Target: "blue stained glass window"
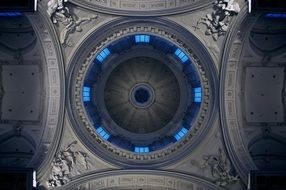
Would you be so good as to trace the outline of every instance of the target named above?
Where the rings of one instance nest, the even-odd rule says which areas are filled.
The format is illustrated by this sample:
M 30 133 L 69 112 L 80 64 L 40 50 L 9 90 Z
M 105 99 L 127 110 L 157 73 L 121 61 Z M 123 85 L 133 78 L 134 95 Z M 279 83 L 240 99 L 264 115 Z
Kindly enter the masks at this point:
M 194 89 L 194 102 L 201 102 L 202 94 L 202 92 L 201 87 L 197 87 L 195 88 Z
M 100 62 L 102 62 L 111 54 L 108 48 L 106 48 L 102 50 L 96 57 L 96 59 Z
M 137 43 L 141 43 L 139 42 L 144 43 L 149 43 L 150 41 L 150 36 L 148 35 L 135 35 L 135 42 Z
M 83 101 L 86 102 L 90 101 L 90 87 L 85 86 L 84 85 L 82 94 L 83 98 Z
M 84 92 L 90 92 L 90 87 L 88 87 L 84 86 L 83 89 Z
M 86 102 L 90 101 L 90 97 L 83 97 L 83 101 Z
M 149 148 L 150 147 L 135 147 L 134 150 L 134 152 L 139 153 L 148 153 L 150 151 Z
M 187 129 L 183 127 L 184 128 L 179 129 L 181 130 L 177 132 L 174 136 L 174 138 L 178 141 L 188 133 L 188 130 Z
M 85 97 L 90 96 L 90 92 L 87 92 L 83 91 L 83 96 Z
M 187 55 L 180 49 L 178 47 L 174 54 L 180 59 L 183 63 L 187 61 L 188 59 Z
M 99 135 L 106 140 L 108 140 L 110 136 L 102 127 L 98 127 L 96 130 Z

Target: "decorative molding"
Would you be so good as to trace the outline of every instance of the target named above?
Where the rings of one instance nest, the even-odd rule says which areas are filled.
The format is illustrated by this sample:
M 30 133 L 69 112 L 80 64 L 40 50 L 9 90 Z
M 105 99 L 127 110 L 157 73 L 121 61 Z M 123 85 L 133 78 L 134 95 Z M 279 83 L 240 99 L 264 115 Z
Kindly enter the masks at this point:
M 118 188 L 122 189 L 147 188 L 169 189 L 192 190 L 222 190 L 222 188 L 210 182 L 200 178 L 189 175 L 184 174 L 175 172 L 155 170 L 130 170 L 120 170 L 101 172 L 97 173 L 89 174 L 75 178 L 69 183 L 59 188 L 59 190 L 70 189 L 74 189 L 97 190 Z
M 206 29 L 205 34 L 207 35 L 211 35 L 214 40 L 217 41 L 220 36 L 224 36 L 226 33 L 228 29 L 233 16 L 238 14 L 240 11 L 240 7 L 238 3 L 233 0 L 218 0 L 220 1 L 216 1 L 216 3 L 213 7 L 213 12 L 210 14 L 208 14 L 204 17 L 197 21 L 197 23 L 195 27 L 194 25 L 195 30 L 200 29 L 198 24 L 202 24 L 206 25 Z
M 207 155 L 203 156 L 203 162 L 197 162 L 196 160 L 192 160 L 191 163 L 195 166 L 199 167 L 203 171 L 208 168 L 211 172 L 212 177 L 215 179 L 214 183 L 220 186 L 224 186 L 231 185 L 239 181 L 240 180 L 238 176 L 233 174 L 234 173 L 233 169 L 232 169 L 229 161 L 226 156 L 223 152 L 221 148 L 218 149 L 218 154 L 214 155 Z
M 64 3 L 68 1 L 69 0 L 49 0 L 49 2 L 47 4 L 48 9 L 47 10 L 48 15 L 52 18 L 53 22 L 53 23 L 57 23 L 57 20 L 54 20 L 53 17 L 56 12 L 62 9 L 66 9 L 68 8 L 64 6 Z
M 73 176 L 81 174 L 83 170 L 88 170 L 89 168 L 88 156 L 87 153 L 80 151 L 75 150 L 74 146 L 78 143 L 75 141 L 71 143 L 63 150 L 60 150 L 55 156 L 51 164 L 52 168 L 52 170 L 48 180 L 47 185 L 50 187 L 56 187 L 61 186 L 69 182 Z
M 205 41 L 205 46 L 208 47 L 209 50 L 212 55 L 214 56 L 216 60 L 219 60 L 220 53 L 220 49 L 217 43 L 213 43 L 213 41 L 208 40 L 205 38 L 203 38 L 204 43 Z
M 68 0 L 72 3 L 78 6 L 91 10 L 98 12 L 121 16 L 161 16 L 172 15 L 186 12 L 190 12 L 196 10 L 201 9 L 212 4 L 214 0 L 155 0 L 143 0 L 145 1 L 139 0 Z
M 52 161 L 52 157 L 54 154 L 58 145 L 62 129 L 63 116 L 64 110 L 64 97 L 65 90 L 63 66 L 63 61 L 60 46 L 57 39 L 56 33 L 48 19 L 44 14 L 45 10 L 43 9 L 42 5 L 39 4 L 37 13 L 24 13 L 31 23 L 37 37 L 41 43 L 46 64 L 43 65 L 45 66 L 43 69 L 47 79 L 46 78 L 45 85 L 46 90 L 47 91 L 43 92 L 46 99 L 45 103 L 47 107 L 44 117 L 42 135 L 41 140 L 38 145 L 38 149 L 36 150 L 35 155 L 32 160 L 29 164 L 29 167 L 32 167 L 36 169 L 39 177 L 46 171 L 45 167 L 49 167 L 49 162 Z
M 75 32 L 81 32 L 82 30 L 81 25 L 89 22 L 93 20 L 98 18 L 98 15 L 92 15 L 94 16 L 88 18 L 86 17 L 75 17 L 77 16 L 71 14 L 68 7 L 64 4 L 69 0 L 50 0 L 47 4 L 48 7 L 47 12 L 50 17 L 51 18 L 53 23 L 56 24 L 61 28 L 60 31 L 60 44 L 70 46 L 74 45 L 67 40 L 69 36 L 70 35 L 71 35 Z M 60 27 L 59 24 L 61 25 Z
M 230 29 L 223 52 L 221 71 L 220 90 L 220 99 L 221 121 L 224 140 L 230 159 L 235 169 L 238 173 L 242 181 L 246 184 L 248 179 L 248 173 L 252 170 L 257 169 L 243 141 L 242 136 L 241 127 L 239 121 L 237 110 L 237 89 L 241 89 L 237 87 L 238 68 L 241 57 L 240 57 L 243 46 L 244 41 L 256 20 L 258 16 L 247 17 L 247 6 L 244 6 L 241 14 L 237 17 L 235 22 Z

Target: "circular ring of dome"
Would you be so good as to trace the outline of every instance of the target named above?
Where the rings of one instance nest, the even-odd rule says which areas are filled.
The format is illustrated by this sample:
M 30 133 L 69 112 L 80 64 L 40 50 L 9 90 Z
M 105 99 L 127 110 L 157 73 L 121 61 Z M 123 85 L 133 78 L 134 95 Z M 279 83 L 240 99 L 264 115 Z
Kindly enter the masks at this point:
M 174 133 L 176 129 L 174 126 L 175 120 L 180 120 L 183 118 L 179 118 L 185 110 L 185 106 L 187 103 L 187 96 L 180 92 L 186 90 L 185 83 L 185 79 L 180 74 L 181 72 L 176 69 L 176 62 L 171 62 L 163 56 L 158 55 L 155 49 L 149 49 L 144 46 L 139 45 L 139 48 L 129 49 L 127 55 L 123 53 L 119 56 L 112 57 L 104 63 L 113 67 L 104 69 L 103 68 L 102 75 L 103 75 L 97 86 L 97 98 L 98 106 L 101 111 L 102 118 L 106 120 L 105 124 L 109 126 L 109 131 L 115 129 L 114 133 L 119 134 L 116 136 L 123 136 L 134 144 L 151 144 L 159 138 L 167 140 L 171 133 Z M 129 92 L 133 87 L 142 83 L 149 84 L 157 93 L 155 93 L 157 101 L 145 109 L 136 109 L 129 100 Z M 164 93 L 169 90 L 168 99 L 174 99 L 172 105 L 170 101 L 166 102 L 170 108 L 168 112 L 171 117 L 164 117 L 156 118 L 157 123 L 154 123 L 152 117 L 156 117 L 156 113 L 160 111 L 157 107 L 166 101 Z M 168 81 L 174 81 L 165 84 L 158 80 L 154 80 L 154 78 L 146 79 L 149 75 L 148 71 L 152 70 L 152 75 L 156 76 L 160 75 Z M 136 120 L 132 120 L 133 116 L 128 119 L 132 122 L 128 122 L 128 125 L 124 124 L 128 118 L 131 114 L 135 115 L 144 114 L 139 118 L 144 118 L 145 122 L 139 124 Z M 117 113 L 113 113 L 113 109 L 121 109 L 125 107 L 126 108 L 119 117 Z M 134 76 L 137 74 L 136 78 L 131 76 L 127 81 L 127 78 L 123 77 L 125 73 L 129 73 L 129 75 Z M 105 94 L 100 93 L 104 87 Z M 117 88 L 117 86 L 121 86 L 125 88 Z M 112 101 L 110 102 L 110 97 L 112 97 Z M 177 63 L 179 66 L 182 63 Z M 140 71 L 140 76 L 137 75 Z M 179 105 L 179 100 L 182 100 Z
M 180 76 L 181 72 L 182 61 L 173 53 L 179 49 L 170 45 L 169 42 L 160 37 L 146 34 L 134 34 L 122 38 L 103 48 L 101 52 L 95 56 L 93 63 L 90 67 L 90 72 L 86 72 L 86 78 L 84 84 L 84 88 L 91 88 L 96 96 L 91 95 L 90 98 L 94 101 L 85 101 L 84 105 L 94 106 L 94 109 L 87 109 L 88 115 L 93 115 L 92 121 L 97 132 L 106 140 L 126 150 L 138 153 L 145 153 L 155 151 L 163 148 L 177 141 L 188 132 L 189 127 L 184 127 L 181 121 L 188 106 L 194 102 L 187 99 L 192 99 L 191 94 L 186 90 L 196 86 L 200 89 L 200 79 L 193 74 L 193 78 L 198 80 L 192 80 L 192 85 L 187 85 L 186 79 Z M 130 101 L 130 92 L 134 86 L 143 84 L 149 84 L 149 88 L 154 88 L 154 95 L 156 95 L 156 101 L 149 105 L 140 105 L 134 106 Z M 192 106 L 193 118 L 200 107 L 200 101 L 198 101 Z M 164 47 L 169 46 L 165 52 L 158 51 L 155 46 L 160 43 Z M 94 74 L 94 70 L 97 69 L 98 65 L 102 68 L 98 76 Z M 164 55 L 172 51 L 172 61 Z M 181 130 L 185 130 L 183 135 L 177 135 Z M 124 43 L 132 44 L 124 49 Z M 191 63 L 186 58 L 186 64 Z M 118 52 L 117 46 L 122 47 Z M 93 110 L 100 110 L 98 113 Z M 96 118 L 95 115 L 102 116 Z
M 212 121 L 214 110 L 213 99 L 210 99 L 210 94 L 216 95 L 215 90 L 210 88 L 215 88 L 216 73 L 209 68 L 212 67 L 202 62 L 205 61 L 213 63 L 208 53 L 204 50 L 203 57 L 197 49 L 198 56 L 196 56 L 190 47 L 182 42 L 180 34 L 173 34 L 164 27 L 156 27 L 157 23 L 150 27 L 145 23 L 133 22 L 134 26 L 127 24 L 118 25 L 118 28 L 105 36 L 96 44 L 91 45 L 92 49 L 89 53 L 84 55 L 87 58 L 82 57 L 82 63 L 70 68 L 70 78 L 75 78 L 72 82 L 70 101 L 71 103 L 68 112 L 72 121 L 77 123 L 73 125 L 79 136 L 85 143 L 83 143 L 109 162 L 131 166 L 139 163 L 144 167 L 148 166 L 161 165 L 176 157 L 174 155 L 185 155 L 200 141 L 199 139 L 206 131 L 208 123 Z M 109 127 L 109 123 L 101 123 L 100 111 L 97 108 L 96 93 L 97 95 L 96 86 L 91 81 L 96 82 L 102 77 L 107 77 L 100 74 L 105 68 L 105 63 L 112 59 L 116 54 L 112 48 L 112 45 L 116 46 L 122 39 L 132 39 L 134 44 L 138 35 L 145 36 L 139 43 L 143 43 L 145 37 L 158 40 L 164 41 L 172 47 L 168 58 L 172 60 L 175 66 L 180 64 L 181 74 L 192 87 L 188 89 L 190 105 L 183 111 L 184 115 L 179 116 L 180 120 L 175 122 L 178 124 L 172 127 L 176 128 L 167 136 L 161 137 L 164 141 L 154 141 L 155 145 L 161 144 L 157 149 L 150 145 L 133 144 L 120 138 L 117 145 L 113 127 Z M 121 146 L 118 144 L 127 144 L 127 146 Z M 89 80 L 90 76 L 96 77 Z
M 135 85 L 134 85 L 130 91 L 129 96 L 130 101 L 135 107 L 140 108 L 147 108 L 154 103 L 155 99 L 155 93 L 153 88 L 147 83 L 140 83 Z

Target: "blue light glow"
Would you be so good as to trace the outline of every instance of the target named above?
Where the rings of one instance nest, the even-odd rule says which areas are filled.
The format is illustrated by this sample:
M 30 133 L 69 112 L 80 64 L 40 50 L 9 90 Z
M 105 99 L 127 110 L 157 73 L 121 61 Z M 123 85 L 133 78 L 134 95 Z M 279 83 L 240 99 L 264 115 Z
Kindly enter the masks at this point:
M 97 133 L 103 138 L 106 140 L 108 140 L 110 136 L 102 127 L 100 127 L 96 129 Z
M 134 150 L 134 152 L 139 153 L 148 153 L 150 151 L 149 148 L 150 147 L 135 147 Z
M 0 16 L 3 17 L 13 17 L 22 16 L 22 13 L 18 12 L 0 12 Z
M 90 101 L 90 87 L 85 86 L 84 85 L 82 94 L 83 96 L 83 101 L 86 102 Z
M 176 49 L 175 54 L 183 63 L 187 61 L 188 59 L 187 55 L 180 49 L 178 47 L 177 50 Z
M 96 57 L 96 59 L 100 62 L 102 62 L 111 54 L 108 48 L 106 48 L 102 50 Z
M 90 96 L 90 92 L 83 92 L 83 97 L 87 97 L 88 96 L 89 97 Z
M 270 18 L 286 18 L 286 14 L 278 13 L 269 13 L 265 15 L 265 17 Z
M 194 89 L 194 102 L 201 102 L 202 94 L 202 92 L 201 87 L 197 87 L 195 88 Z
M 184 128 L 180 128 L 182 129 L 174 135 L 175 139 L 178 141 L 189 132 L 188 131 L 187 129 L 183 127 Z
M 150 36 L 148 35 L 135 35 L 135 42 L 138 43 L 142 42 L 143 43 L 149 43 L 150 41 Z
M 90 92 L 90 87 L 88 87 L 84 86 L 83 89 L 84 92 Z

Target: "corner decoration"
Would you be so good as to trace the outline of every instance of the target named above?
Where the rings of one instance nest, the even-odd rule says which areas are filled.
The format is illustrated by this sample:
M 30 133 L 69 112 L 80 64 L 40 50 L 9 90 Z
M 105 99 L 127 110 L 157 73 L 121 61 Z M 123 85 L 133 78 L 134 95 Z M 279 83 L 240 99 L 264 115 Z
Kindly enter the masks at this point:
M 210 169 L 211 175 L 215 179 L 214 183 L 220 186 L 225 186 L 234 184 L 240 180 L 238 176 L 234 175 L 234 171 L 233 171 L 227 158 L 220 148 L 218 149 L 219 153 L 216 155 L 207 155 L 203 156 L 203 160 L 202 164 L 195 160 L 192 160 L 192 165 L 196 166 L 203 170 L 203 171 L 206 169 Z
M 52 169 L 51 173 L 47 182 L 48 187 L 58 187 L 63 185 L 69 182 L 71 177 L 79 174 L 83 171 L 89 169 L 88 164 L 89 166 L 87 159 L 88 158 L 87 153 L 79 151 L 76 151 L 74 145 L 77 144 L 77 141 L 73 141 L 75 142 L 70 143 L 65 149 L 58 152 L 52 162 Z
M 51 19 L 54 24 L 59 24 L 59 22 L 62 26 L 62 28 L 60 34 L 60 43 L 64 45 L 70 46 L 73 44 L 67 40 L 68 36 L 73 33 L 76 32 L 80 32 L 82 31 L 81 24 L 90 22 L 91 21 L 98 18 L 98 15 L 95 15 L 89 18 L 84 18 L 78 17 L 78 19 L 77 19 L 72 15 L 71 14 L 68 8 L 63 4 L 69 0 L 50 0 L 47 4 L 48 7 L 47 12 Z
M 204 17 L 199 20 L 194 28 L 196 29 L 200 29 L 197 25 L 202 24 L 206 25 L 206 29 L 205 34 L 207 35 L 211 35 L 214 40 L 217 41 L 219 37 L 225 35 L 230 24 L 231 20 L 232 17 L 240 12 L 240 7 L 238 3 L 233 0 L 223 0 L 219 1 L 216 1 L 214 7 L 213 6 L 214 11 L 210 14 L 208 14 Z

